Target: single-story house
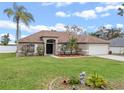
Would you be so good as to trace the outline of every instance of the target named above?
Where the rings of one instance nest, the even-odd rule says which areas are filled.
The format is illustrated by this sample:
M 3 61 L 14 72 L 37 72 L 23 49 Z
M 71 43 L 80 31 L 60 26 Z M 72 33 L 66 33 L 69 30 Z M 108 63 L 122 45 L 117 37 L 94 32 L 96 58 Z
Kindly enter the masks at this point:
M 21 48 L 25 45 L 27 45 L 28 48 L 29 46 L 33 48 L 34 50 L 34 54 L 37 54 L 37 46 L 39 45 L 43 45 L 44 47 L 44 55 L 51 54 L 57 55 L 59 54 L 61 50 L 61 46 L 68 43 L 69 37 L 73 34 L 69 34 L 66 32 L 50 31 L 43 30 L 43 31 L 38 32 L 28 36 L 19 40 L 18 45 L 18 52 L 21 53 Z M 102 39 L 87 35 L 78 35 L 77 38 L 77 42 L 79 46 L 80 49 L 81 47 L 81 52 L 86 55 L 93 55 L 108 54 L 109 44 L 109 42 L 105 40 L 102 40 Z
M 113 55 L 114 54 L 124 54 L 124 36 L 120 37 L 118 37 L 114 39 L 110 40 L 109 52 L 110 51 L 111 51 Z

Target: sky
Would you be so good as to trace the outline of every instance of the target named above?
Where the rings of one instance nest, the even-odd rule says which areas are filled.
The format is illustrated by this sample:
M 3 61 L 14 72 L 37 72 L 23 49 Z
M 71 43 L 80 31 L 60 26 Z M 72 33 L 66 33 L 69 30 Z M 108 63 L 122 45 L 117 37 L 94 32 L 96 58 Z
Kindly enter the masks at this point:
M 122 28 L 123 30 L 124 24 L 124 17 L 122 16 L 117 15 L 118 11 L 117 9 L 119 8 L 122 3 L 118 2 L 77 2 L 62 2 L 64 3 L 58 2 L 48 2 L 44 3 L 38 2 L 37 3 L 33 2 L 27 2 L 21 3 L 19 2 L 16 4 L 21 5 L 22 5 L 26 7 L 28 12 L 32 13 L 33 17 L 34 15 L 35 22 L 31 22 L 30 25 L 30 27 L 26 27 L 23 23 L 20 23 L 21 38 L 22 38 L 29 35 L 39 31 L 42 30 L 51 30 L 63 31 L 65 30 L 64 26 L 67 25 L 75 25 L 79 26 L 84 29 L 88 32 L 95 32 L 99 26 L 105 26 L 108 28 L 115 27 Z M 2 13 L 4 9 L 12 7 L 13 3 L 12 2 L 8 3 L 0 2 L 0 37 L 7 33 L 11 34 L 10 35 L 11 42 L 15 42 L 16 25 L 13 21 L 12 18 L 8 18 L 6 14 Z

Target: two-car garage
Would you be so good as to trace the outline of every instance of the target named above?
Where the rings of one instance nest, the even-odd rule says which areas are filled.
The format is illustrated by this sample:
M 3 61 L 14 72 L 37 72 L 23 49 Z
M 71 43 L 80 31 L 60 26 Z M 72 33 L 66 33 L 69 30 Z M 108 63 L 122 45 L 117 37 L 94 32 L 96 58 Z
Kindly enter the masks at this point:
M 88 47 L 88 55 L 104 55 L 108 54 L 109 45 L 107 44 L 89 44 Z

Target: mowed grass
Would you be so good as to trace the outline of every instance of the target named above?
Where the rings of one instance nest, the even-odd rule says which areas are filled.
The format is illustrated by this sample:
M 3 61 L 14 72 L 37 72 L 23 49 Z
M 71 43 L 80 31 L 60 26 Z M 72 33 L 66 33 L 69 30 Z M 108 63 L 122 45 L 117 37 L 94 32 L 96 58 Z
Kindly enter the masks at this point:
M 123 62 L 119 62 L 112 60 L 105 59 L 93 57 L 87 57 L 68 59 L 59 59 L 53 58 L 49 56 L 29 57 L 15 57 L 15 56 L 14 52 L 13 54 L 0 54 L 0 89 L 47 89 L 50 82 L 54 79 L 58 77 L 65 76 L 74 76 L 72 75 L 79 76 L 79 75 L 80 72 L 85 71 L 87 75 L 87 76 L 93 73 L 94 71 L 103 76 L 109 81 L 118 83 L 121 82 L 121 83 L 124 82 L 124 64 Z

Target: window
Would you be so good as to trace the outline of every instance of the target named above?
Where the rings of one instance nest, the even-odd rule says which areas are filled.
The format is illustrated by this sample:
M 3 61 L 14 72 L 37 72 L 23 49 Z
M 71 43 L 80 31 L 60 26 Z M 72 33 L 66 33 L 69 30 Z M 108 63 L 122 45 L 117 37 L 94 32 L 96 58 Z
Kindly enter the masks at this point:
M 47 40 L 47 43 L 54 43 L 56 41 L 52 39 L 49 40 Z
M 34 44 L 30 43 L 31 44 L 27 45 L 27 52 L 34 52 L 34 46 L 35 48 Z

